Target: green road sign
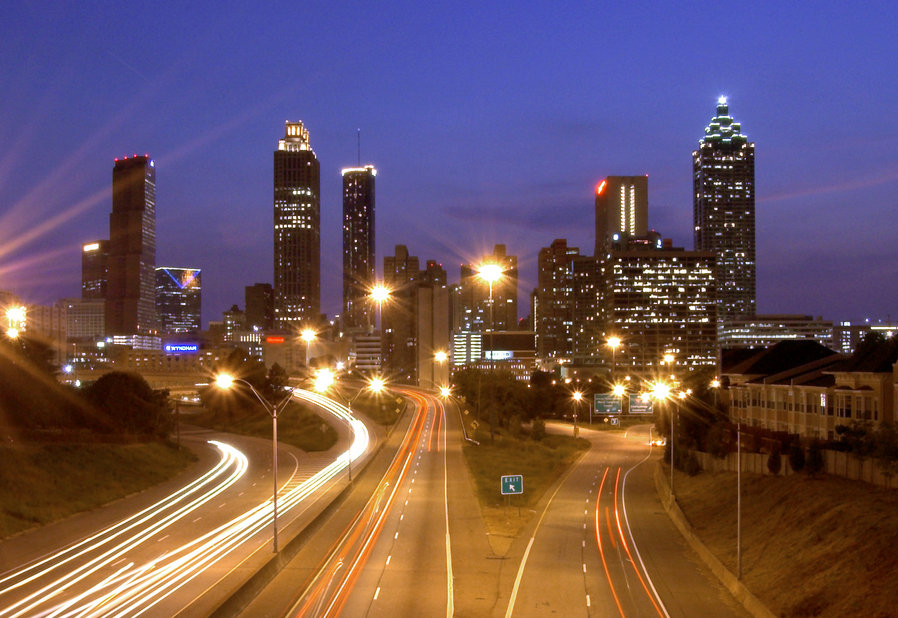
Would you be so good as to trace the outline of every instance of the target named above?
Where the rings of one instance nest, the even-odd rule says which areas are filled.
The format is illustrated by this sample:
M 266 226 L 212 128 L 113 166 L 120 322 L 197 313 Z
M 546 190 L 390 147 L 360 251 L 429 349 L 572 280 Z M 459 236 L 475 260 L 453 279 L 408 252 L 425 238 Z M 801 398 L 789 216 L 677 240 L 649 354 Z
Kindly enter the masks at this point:
M 518 494 L 523 494 L 523 475 L 503 475 L 501 478 L 501 495 Z
M 594 398 L 595 402 L 594 409 L 594 414 L 599 415 L 617 415 L 621 414 L 621 397 L 611 394 L 595 394 Z
M 643 399 L 641 395 L 631 394 L 629 397 L 629 413 L 634 414 L 649 415 L 653 414 L 653 402 L 649 399 Z

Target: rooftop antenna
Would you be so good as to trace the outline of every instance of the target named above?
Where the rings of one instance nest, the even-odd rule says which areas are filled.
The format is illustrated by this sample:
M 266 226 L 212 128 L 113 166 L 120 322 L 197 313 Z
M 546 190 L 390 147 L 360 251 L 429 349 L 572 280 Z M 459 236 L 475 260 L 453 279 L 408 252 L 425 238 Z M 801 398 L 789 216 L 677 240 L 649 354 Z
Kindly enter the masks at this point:
M 360 129 L 361 128 L 357 129 L 357 144 L 358 162 L 358 166 L 361 167 L 360 150 Z

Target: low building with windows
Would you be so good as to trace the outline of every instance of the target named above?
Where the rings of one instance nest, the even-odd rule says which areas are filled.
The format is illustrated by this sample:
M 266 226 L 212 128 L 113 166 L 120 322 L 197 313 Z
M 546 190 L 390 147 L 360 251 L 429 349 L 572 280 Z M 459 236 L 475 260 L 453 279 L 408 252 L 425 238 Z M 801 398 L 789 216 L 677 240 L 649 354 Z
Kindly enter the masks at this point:
M 838 425 L 865 424 L 874 428 L 885 422 L 895 422 L 895 394 L 898 386 L 898 344 L 895 340 L 849 356 L 837 353 L 812 340 L 784 341 L 755 353 L 723 371 L 729 397 L 731 419 L 764 428 L 796 434 L 804 438 L 835 439 Z

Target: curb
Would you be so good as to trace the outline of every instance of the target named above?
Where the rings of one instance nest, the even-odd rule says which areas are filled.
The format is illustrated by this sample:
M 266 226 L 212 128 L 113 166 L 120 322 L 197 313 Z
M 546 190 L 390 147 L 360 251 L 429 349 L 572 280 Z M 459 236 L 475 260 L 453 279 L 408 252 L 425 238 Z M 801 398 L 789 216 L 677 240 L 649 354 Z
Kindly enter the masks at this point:
M 656 464 L 654 476 L 655 488 L 661 503 L 671 520 L 687 542 L 720 582 L 748 612 L 757 618 L 777 618 L 774 614 L 709 550 L 695 534 L 675 500 L 670 500 L 669 484 L 661 473 L 661 466 Z

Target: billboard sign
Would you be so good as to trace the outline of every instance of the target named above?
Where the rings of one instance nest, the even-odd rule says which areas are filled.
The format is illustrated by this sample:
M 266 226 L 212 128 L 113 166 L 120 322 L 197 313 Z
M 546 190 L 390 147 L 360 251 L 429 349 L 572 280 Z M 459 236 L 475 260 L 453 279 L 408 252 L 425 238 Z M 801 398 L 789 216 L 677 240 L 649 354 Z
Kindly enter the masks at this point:
M 163 349 L 166 354 L 196 354 L 199 350 L 199 344 L 195 343 L 180 342 L 178 343 L 168 343 L 164 344 Z

